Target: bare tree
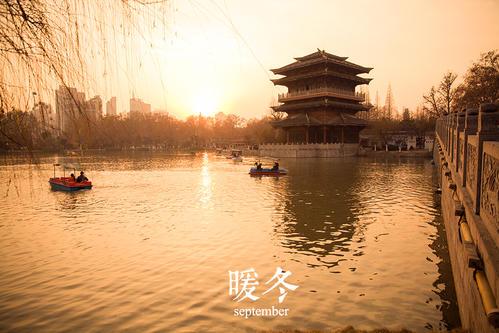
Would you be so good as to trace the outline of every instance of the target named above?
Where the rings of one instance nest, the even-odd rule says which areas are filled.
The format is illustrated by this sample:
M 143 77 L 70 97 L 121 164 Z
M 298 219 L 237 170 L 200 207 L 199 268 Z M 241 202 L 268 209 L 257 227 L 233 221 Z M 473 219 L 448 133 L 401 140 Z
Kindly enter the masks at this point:
M 451 112 L 453 107 L 454 101 L 456 94 L 456 90 L 453 85 L 458 75 L 450 71 L 448 71 L 443 77 L 437 89 L 433 85 L 427 94 L 423 95 L 423 110 L 427 113 L 430 118 L 437 118 L 443 114 L 447 114 Z
M 273 108 L 271 106 L 270 111 L 270 113 L 272 120 L 277 121 L 283 119 L 285 117 L 285 113 L 283 112 L 277 111 Z
M 443 112 L 438 94 L 438 91 L 434 88 L 436 87 L 432 86 L 429 92 L 425 95 L 423 95 L 424 104 L 423 105 L 423 110 L 428 114 L 430 118 L 436 118 L 440 116 Z
M 439 86 L 438 92 L 442 105 L 443 103 L 444 112 L 449 113 L 452 111 L 451 109 L 453 105 L 454 98 L 456 94 L 456 91 L 453 85 L 458 75 L 450 71 L 449 70 L 444 76 Z
M 386 98 L 384 108 L 384 117 L 389 120 L 392 119 L 394 110 L 394 99 L 390 83 L 388 86 Z
M 278 105 L 277 101 L 276 101 L 275 97 L 272 97 L 270 101 L 270 105 L 269 110 L 271 118 L 271 119 L 275 121 L 283 119 L 285 117 L 285 113 L 284 112 L 276 111 L 275 109 Z

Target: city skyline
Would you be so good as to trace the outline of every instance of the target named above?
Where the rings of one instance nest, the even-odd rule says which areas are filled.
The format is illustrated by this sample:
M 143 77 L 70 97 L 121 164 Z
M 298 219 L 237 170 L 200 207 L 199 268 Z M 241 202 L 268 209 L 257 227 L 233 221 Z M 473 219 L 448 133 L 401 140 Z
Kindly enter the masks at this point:
M 102 55 L 89 55 L 83 52 L 82 57 L 92 61 L 85 82 L 67 82 L 72 86 L 78 86 L 88 95 L 101 95 L 104 101 L 116 95 L 118 112 L 127 111 L 130 97 L 139 96 L 152 105 L 152 109 L 164 110 L 180 119 L 200 114 L 207 116 L 220 112 L 251 118 L 268 115 L 270 105 L 276 102 L 278 94 L 287 91 L 282 87 L 274 87 L 271 80 L 279 77 L 271 73 L 270 69 L 291 61 L 295 57 L 313 52 L 318 48 L 339 56 L 348 56 L 350 61 L 372 67 L 369 95 L 374 105 L 377 96 L 383 106 L 389 85 L 398 114 L 405 108 L 415 110 L 423 101 L 422 96 L 450 70 L 459 75 L 455 84 L 459 84 L 467 68 L 484 53 L 498 48 L 494 36 L 499 35 L 499 28 L 493 17 L 499 10 L 499 3 L 485 0 L 480 2 L 464 1 L 440 1 L 429 7 L 427 1 L 398 3 L 393 1 L 344 3 L 333 1 L 315 1 L 304 7 L 301 2 L 272 3 L 244 2 L 177 3 L 168 5 L 162 22 L 153 20 L 140 36 L 130 37 L 130 51 L 125 51 L 120 45 L 126 45 L 119 33 L 113 30 L 110 36 L 117 39 L 117 46 Z M 54 105 L 52 94 L 39 92 L 40 100 Z M 159 8 L 150 6 L 154 18 Z M 258 17 L 259 25 L 254 24 L 253 17 Z

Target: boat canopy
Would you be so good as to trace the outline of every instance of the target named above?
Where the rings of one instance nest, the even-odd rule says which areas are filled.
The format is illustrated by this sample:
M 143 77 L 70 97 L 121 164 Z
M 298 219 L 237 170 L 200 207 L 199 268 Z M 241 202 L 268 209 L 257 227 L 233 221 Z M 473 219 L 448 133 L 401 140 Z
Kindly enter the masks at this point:
M 67 163 L 69 164 L 65 164 L 64 163 L 63 168 L 67 170 L 69 169 L 78 170 L 76 169 L 81 170 L 82 170 L 81 165 L 77 163 Z

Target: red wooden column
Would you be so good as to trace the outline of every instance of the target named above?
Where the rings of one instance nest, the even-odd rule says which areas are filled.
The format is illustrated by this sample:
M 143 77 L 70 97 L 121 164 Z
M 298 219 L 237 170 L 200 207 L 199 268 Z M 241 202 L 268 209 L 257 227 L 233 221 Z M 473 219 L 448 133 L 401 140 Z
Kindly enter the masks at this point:
M 306 134 L 305 132 L 306 136 L 305 136 L 306 138 L 306 144 L 308 144 L 309 140 L 309 128 L 307 125 L 305 128 Z
M 289 129 L 290 128 L 286 129 L 286 144 L 289 144 Z
M 327 129 L 325 125 L 323 127 L 323 143 L 327 143 Z

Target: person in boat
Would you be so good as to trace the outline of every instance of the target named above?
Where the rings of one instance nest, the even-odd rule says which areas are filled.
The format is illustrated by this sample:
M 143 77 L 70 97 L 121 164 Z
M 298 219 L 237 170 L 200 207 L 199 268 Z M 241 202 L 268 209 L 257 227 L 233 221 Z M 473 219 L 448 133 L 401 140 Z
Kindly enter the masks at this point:
M 76 182 L 80 183 L 83 182 L 88 181 L 88 178 L 85 176 L 83 171 L 81 171 L 80 174 L 76 180 Z
M 74 174 L 75 173 L 71 173 L 70 177 L 71 179 L 71 181 L 76 182 L 76 178 Z
M 262 163 L 260 162 L 255 162 L 256 169 L 257 171 L 261 171 L 262 169 Z
M 278 161 L 275 161 L 273 166 L 271 170 L 274 171 L 278 171 L 279 169 L 279 165 Z

